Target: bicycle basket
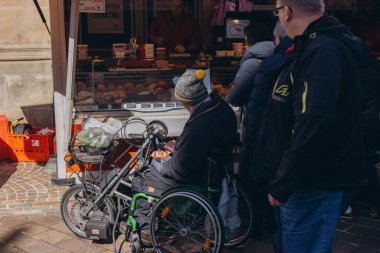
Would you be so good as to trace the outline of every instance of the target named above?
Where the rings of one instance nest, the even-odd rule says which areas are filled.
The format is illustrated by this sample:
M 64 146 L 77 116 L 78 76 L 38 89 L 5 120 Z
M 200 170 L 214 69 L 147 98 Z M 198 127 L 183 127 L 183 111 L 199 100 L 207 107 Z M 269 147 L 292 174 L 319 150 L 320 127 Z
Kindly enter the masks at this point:
M 69 150 L 72 156 L 77 163 L 88 164 L 95 164 L 104 161 L 106 157 L 110 156 L 113 152 L 118 143 L 118 141 L 106 135 L 102 129 L 97 129 L 93 128 L 87 130 L 81 131 L 75 134 L 72 139 L 69 148 Z

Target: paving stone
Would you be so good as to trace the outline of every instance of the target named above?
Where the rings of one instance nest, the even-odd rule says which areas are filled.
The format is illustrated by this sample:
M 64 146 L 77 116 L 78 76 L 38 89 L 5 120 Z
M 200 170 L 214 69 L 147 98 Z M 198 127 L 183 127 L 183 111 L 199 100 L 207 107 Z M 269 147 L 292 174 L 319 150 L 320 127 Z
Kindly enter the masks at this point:
M 0 241 L 5 242 L 3 241 L 7 241 L 9 237 L 18 232 L 15 232 L 15 229 L 7 227 L 8 226 L 1 225 L 0 228 Z
M 49 230 L 40 233 L 34 236 L 46 242 L 53 244 L 55 244 L 62 241 L 67 240 L 73 237 L 63 233 L 53 230 Z
M 344 221 L 337 224 L 337 230 L 339 230 L 343 231 L 348 229 L 355 225 L 356 224 L 352 223 L 349 222 Z
M 0 223 L 4 225 L 5 226 L 15 228 L 19 228 L 17 227 L 23 226 L 27 223 L 31 223 L 30 222 L 26 216 L 13 216 L 5 219 L 1 218 L 0 219 Z
M 31 220 L 32 222 L 37 224 L 46 226 L 53 225 L 57 224 L 61 222 L 61 218 L 60 217 L 55 215 L 50 215 L 52 216 L 32 216 Z
M 71 253 L 73 252 L 69 251 L 59 248 L 60 249 L 54 250 L 47 252 L 45 253 Z M 110 252 L 113 253 L 115 252 Z
M 29 253 L 46 253 L 54 251 L 58 252 L 63 250 L 51 244 L 41 241 L 37 241 L 34 243 L 30 244 L 20 248 Z
M 366 237 L 375 238 L 380 238 L 380 229 L 377 229 L 360 226 L 356 225 L 349 229 L 347 231 L 354 234 L 361 235 L 366 235 Z
M 334 244 L 334 248 L 332 252 L 333 253 L 345 253 L 352 252 L 354 250 L 359 248 L 360 246 L 358 245 L 354 245 L 350 243 L 337 241 Z
M 359 217 L 355 220 L 355 224 L 358 225 L 365 227 L 371 228 L 378 229 L 380 228 L 380 220 L 371 218 L 362 217 Z
M 47 227 L 34 224 L 27 226 L 25 226 L 18 229 L 20 230 L 26 234 L 30 235 L 35 236 L 35 235 L 48 230 L 50 229 Z
M 38 239 L 31 237 L 33 236 L 27 235 L 25 234 L 20 231 L 15 230 L 14 233 L 9 235 L 9 237 L 4 241 L 12 245 L 16 245 L 19 247 L 23 247 L 38 242 Z
M 85 241 L 75 238 L 73 239 L 67 240 L 57 243 L 56 246 L 76 253 L 99 253 L 105 250 L 100 247 L 96 246 L 91 243 L 91 241 Z
M 68 235 L 73 235 L 73 234 L 69 229 L 63 222 L 63 221 L 60 222 L 56 224 L 50 225 L 47 226 L 50 228 Z
M 19 253 L 26 252 L 21 249 L 11 245 L 9 245 L 3 242 L 0 242 L 0 252 L 3 253 Z

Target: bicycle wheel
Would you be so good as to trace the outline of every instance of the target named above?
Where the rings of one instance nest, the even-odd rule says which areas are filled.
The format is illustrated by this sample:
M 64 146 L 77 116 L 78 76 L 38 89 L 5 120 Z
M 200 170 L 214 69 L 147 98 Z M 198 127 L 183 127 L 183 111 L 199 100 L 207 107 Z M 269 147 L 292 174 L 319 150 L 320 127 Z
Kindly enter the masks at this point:
M 239 234 L 237 234 L 235 238 L 225 242 L 224 246 L 228 248 L 233 248 L 238 246 L 242 244 L 247 240 L 250 233 L 251 232 L 254 225 L 254 209 L 253 204 L 248 194 L 244 188 L 239 184 L 237 184 L 238 200 L 238 213 L 241 220 L 241 225 L 239 230 Z
M 154 207 L 150 227 L 151 238 L 153 246 L 157 252 L 163 253 L 180 252 L 194 253 L 198 252 L 221 253 L 224 241 L 224 228 L 219 214 L 216 208 L 201 194 L 194 191 L 184 189 L 172 192 L 160 198 Z
M 95 196 L 99 189 L 92 185 L 88 185 L 85 191 L 82 184 L 71 187 L 66 191 L 61 200 L 60 209 L 63 220 L 67 226 L 77 237 L 85 239 L 91 239 L 86 236 L 85 230 L 85 225 L 91 218 L 95 209 L 95 208 L 102 211 L 111 224 L 113 224 L 115 217 L 115 212 L 116 208 L 112 200 L 106 197 L 103 202 L 92 210 L 87 216 L 83 216 L 82 212 L 83 208 L 89 205 L 93 201 Z

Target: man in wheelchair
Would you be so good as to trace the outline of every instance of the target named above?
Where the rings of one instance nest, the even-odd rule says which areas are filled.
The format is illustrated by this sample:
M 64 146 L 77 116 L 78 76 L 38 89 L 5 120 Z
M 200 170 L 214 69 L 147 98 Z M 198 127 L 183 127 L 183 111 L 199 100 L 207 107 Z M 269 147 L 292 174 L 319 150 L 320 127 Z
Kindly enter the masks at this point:
M 175 87 L 175 95 L 177 100 L 180 101 L 190 114 L 190 117 L 184 127 L 183 131 L 176 141 L 173 152 L 170 157 L 163 159 L 158 158 L 152 161 L 151 165 L 134 177 L 132 181 L 132 190 L 135 192 L 143 192 L 151 196 L 160 197 L 163 192 L 178 185 L 190 185 L 201 186 L 205 179 L 208 165 L 208 158 L 214 149 L 219 151 L 218 157 L 224 158 L 231 157 L 232 150 L 237 140 L 237 123 L 235 114 L 231 107 L 216 94 L 209 94 L 203 82 L 205 75 L 204 70 L 197 70 L 196 72 L 186 71 L 179 79 Z M 151 204 L 144 199 L 138 199 L 135 215 L 140 228 L 142 239 L 149 240 L 149 215 Z

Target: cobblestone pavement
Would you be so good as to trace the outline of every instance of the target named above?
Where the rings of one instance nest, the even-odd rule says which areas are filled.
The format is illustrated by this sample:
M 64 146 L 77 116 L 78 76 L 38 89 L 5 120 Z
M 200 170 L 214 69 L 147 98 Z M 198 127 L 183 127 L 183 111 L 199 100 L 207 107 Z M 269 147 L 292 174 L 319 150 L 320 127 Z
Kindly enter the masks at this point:
M 70 232 L 63 222 L 59 214 L 59 200 L 67 187 L 51 186 L 50 181 L 50 174 L 45 172 L 44 164 L 28 163 L 15 163 L 0 161 L 0 253 L 95 253 L 113 253 L 113 243 L 100 243 L 95 241 L 79 239 Z M 355 220 L 351 222 L 339 222 L 333 253 L 380 253 L 380 219 L 370 218 L 363 213 L 358 212 Z M 270 238 L 260 240 L 250 240 L 241 247 L 233 250 L 224 250 L 224 253 L 273 253 Z M 130 252 L 129 244 L 125 244 L 122 253 Z M 117 239 L 117 246 L 122 242 L 122 236 Z
M 45 214 L 57 211 L 61 197 L 68 187 L 60 186 L 53 186 L 50 182 L 50 174 L 45 172 L 44 167 L 45 164 L 32 163 L 28 162 L 16 162 L 0 161 L 0 216 L 9 215 L 35 214 Z

